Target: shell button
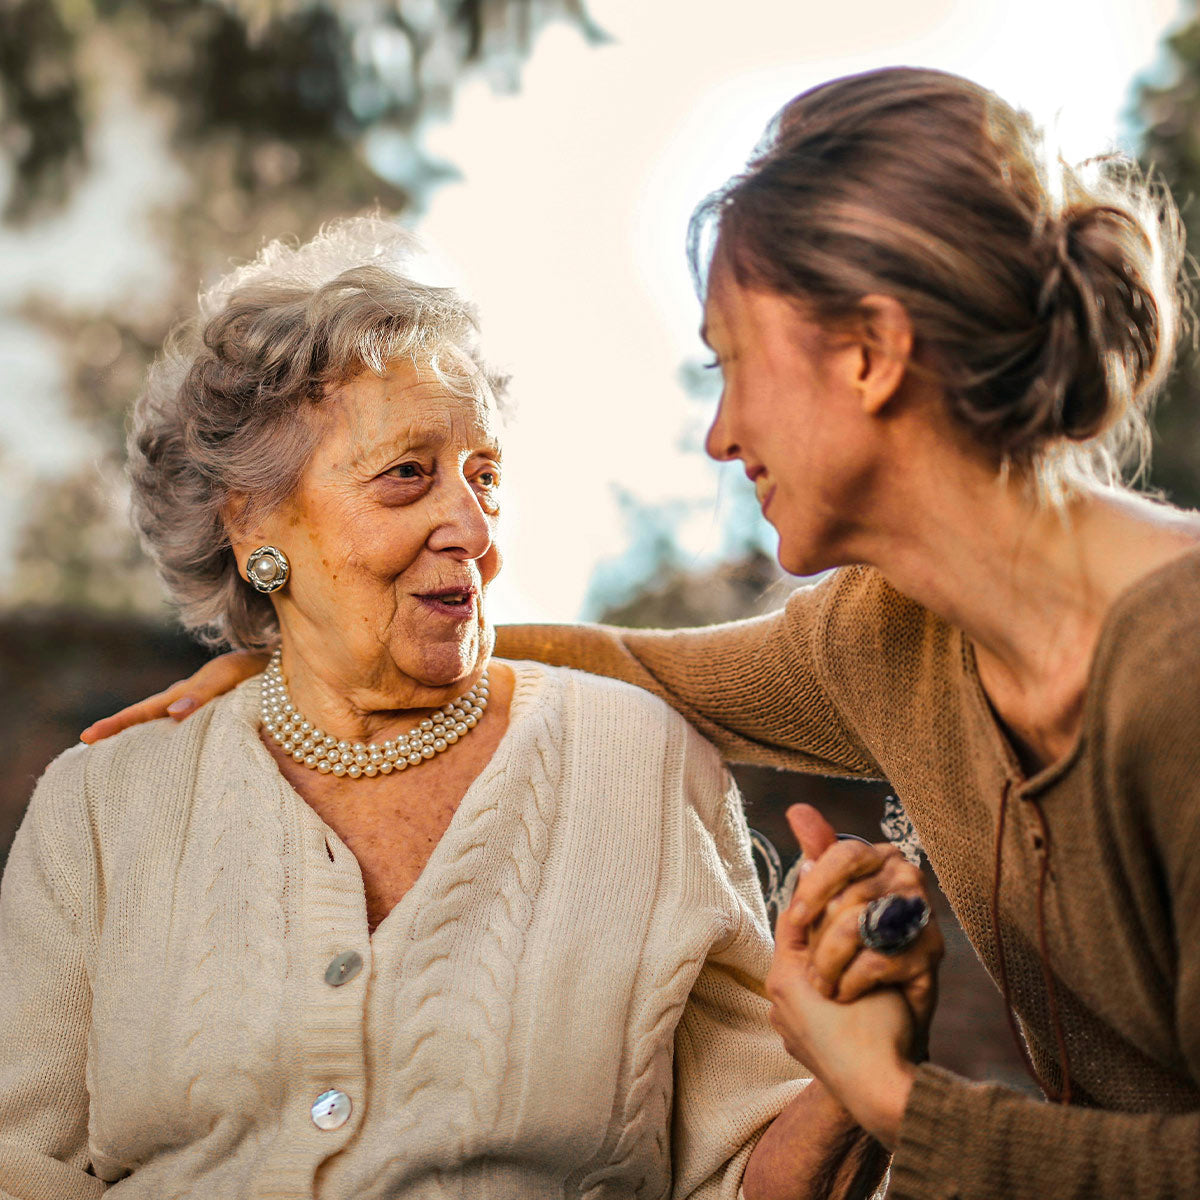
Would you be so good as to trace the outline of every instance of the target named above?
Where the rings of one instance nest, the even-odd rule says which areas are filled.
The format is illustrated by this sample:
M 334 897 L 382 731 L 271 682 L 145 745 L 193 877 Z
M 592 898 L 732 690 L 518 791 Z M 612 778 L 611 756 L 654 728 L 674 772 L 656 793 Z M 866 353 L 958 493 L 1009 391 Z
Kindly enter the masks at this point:
M 351 1101 L 346 1094 L 338 1090 L 329 1090 L 318 1096 L 311 1109 L 311 1116 L 314 1124 L 320 1129 L 328 1131 L 335 1130 L 344 1125 L 349 1118 L 352 1108 Z
M 329 963 L 324 976 L 326 983 L 333 987 L 337 987 L 354 979 L 360 972 L 363 966 L 363 958 L 357 951 L 347 951 L 338 955 Z

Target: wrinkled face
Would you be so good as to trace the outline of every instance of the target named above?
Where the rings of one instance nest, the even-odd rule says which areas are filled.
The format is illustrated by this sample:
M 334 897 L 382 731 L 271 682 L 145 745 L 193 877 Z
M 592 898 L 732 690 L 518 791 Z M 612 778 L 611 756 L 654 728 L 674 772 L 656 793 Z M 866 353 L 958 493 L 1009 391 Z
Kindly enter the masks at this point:
M 413 703 L 424 701 L 427 692 L 453 687 L 479 674 L 491 652 L 491 633 L 484 619 L 485 593 L 501 566 L 495 539 L 499 508 L 499 431 L 494 399 L 457 397 L 427 368 L 400 360 L 382 379 L 369 371 L 349 381 L 313 411 L 323 435 L 293 497 L 259 528 L 264 538 L 283 549 L 292 564 L 288 586 L 273 595 L 284 640 L 329 681 L 351 692 L 366 690 Z
M 713 351 L 723 377 L 723 393 L 705 444 L 709 454 L 720 461 L 739 459 L 754 486 L 763 514 L 779 534 L 778 559 L 786 571 L 809 575 L 839 564 L 854 517 L 856 493 L 869 469 L 870 437 L 854 385 L 860 347 L 848 339 L 843 344 L 802 315 L 793 301 L 776 293 L 742 287 L 718 261 L 710 276 L 702 335 Z

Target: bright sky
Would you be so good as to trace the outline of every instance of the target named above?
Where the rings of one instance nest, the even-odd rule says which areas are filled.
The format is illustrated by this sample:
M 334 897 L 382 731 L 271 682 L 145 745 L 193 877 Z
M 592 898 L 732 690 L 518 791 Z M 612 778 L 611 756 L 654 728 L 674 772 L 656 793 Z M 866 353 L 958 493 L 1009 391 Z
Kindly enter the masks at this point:
M 426 147 L 459 167 L 463 179 L 436 192 L 417 228 L 450 258 L 481 307 L 492 356 L 513 373 L 517 410 L 506 453 L 506 567 L 492 600 L 497 620 L 576 619 L 597 561 L 621 554 L 628 542 L 614 494 L 621 487 L 646 502 L 700 500 L 697 516 L 680 531 L 687 551 L 698 563 L 719 549 L 718 472 L 691 448 L 706 413 L 677 382 L 681 362 L 699 355 L 698 310 L 686 272 L 683 245 L 687 218 L 696 201 L 740 167 L 770 116 L 788 97 L 826 78 L 883 64 L 933 65 L 972 76 L 1057 126 L 1068 155 L 1081 158 L 1128 138 L 1122 119 L 1134 77 L 1155 64 L 1162 32 L 1177 16 L 1177 0 L 861 0 L 831 5 L 783 0 L 590 0 L 589 9 L 615 42 L 593 48 L 564 24 L 542 34 L 516 96 L 497 96 L 480 80 L 461 89 L 452 121 L 430 128 Z M 178 187 L 151 117 L 115 93 L 97 157 L 101 168 L 66 216 L 32 235 L 0 231 L 0 305 L 13 301 L 35 276 L 79 299 L 103 289 L 154 302 L 154 269 L 142 229 L 146 211 Z M 0 595 L 14 516 L 33 470 L 55 470 L 87 455 L 87 443 L 65 423 L 55 365 L 26 329 L 0 321 Z M 748 484 L 736 476 L 722 481 L 722 492 Z
M 628 542 L 613 491 L 621 486 L 647 503 L 682 498 L 707 500 L 679 533 L 697 563 L 719 550 L 718 470 L 686 445 L 708 414 L 677 381 L 680 364 L 703 353 L 695 332 L 700 319 L 683 252 L 686 222 L 695 203 L 740 167 L 772 114 L 792 95 L 826 78 L 889 63 L 938 66 L 974 77 L 1057 127 L 1067 155 L 1082 158 L 1120 142 L 1132 78 L 1155 63 L 1161 33 L 1176 15 L 1175 0 L 864 0 L 829 5 L 791 0 L 669 0 L 592 0 L 589 9 L 616 41 L 594 48 L 565 26 L 543 34 L 517 97 L 495 97 L 481 81 L 460 93 L 453 123 L 431 130 L 428 147 L 460 167 L 464 181 L 438 191 L 418 228 L 454 259 L 482 307 L 488 343 L 512 371 L 518 408 L 507 445 L 508 557 L 492 603 L 497 619 L 576 619 L 597 560 L 620 554 Z M 734 466 L 720 491 L 750 486 Z

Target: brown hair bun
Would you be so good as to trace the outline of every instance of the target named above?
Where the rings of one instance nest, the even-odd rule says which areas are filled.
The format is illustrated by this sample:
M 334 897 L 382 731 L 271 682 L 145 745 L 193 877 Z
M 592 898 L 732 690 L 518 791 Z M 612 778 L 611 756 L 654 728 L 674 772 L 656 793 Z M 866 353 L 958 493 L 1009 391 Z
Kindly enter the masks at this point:
M 937 372 L 953 416 L 1000 461 L 1031 469 L 1040 482 L 1059 485 L 1086 477 L 1115 482 L 1123 460 L 1144 464 L 1149 442 L 1148 410 L 1171 365 L 1180 317 L 1178 278 L 1184 240 L 1176 209 L 1165 189 L 1148 182 L 1133 163 L 1114 154 L 1073 168 L 1047 152 L 1034 121 L 977 84 L 942 71 L 891 67 L 833 81 L 796 97 L 780 112 L 747 170 L 707 199 L 693 215 L 689 246 L 698 275 L 704 235 L 713 225 L 737 280 L 796 296 L 822 320 L 834 323 L 856 315 L 864 295 L 889 294 L 904 304 L 914 325 L 920 361 Z

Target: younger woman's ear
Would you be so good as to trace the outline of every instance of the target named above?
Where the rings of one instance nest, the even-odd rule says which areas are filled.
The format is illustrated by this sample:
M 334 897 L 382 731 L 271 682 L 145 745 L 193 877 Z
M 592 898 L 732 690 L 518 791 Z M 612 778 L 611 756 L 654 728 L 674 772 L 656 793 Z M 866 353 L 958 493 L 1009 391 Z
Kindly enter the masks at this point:
M 913 346 L 913 333 L 911 321 L 903 304 L 889 296 L 872 294 L 865 297 L 861 303 L 862 322 L 860 332 L 861 359 L 856 387 L 865 412 L 871 416 L 880 413 L 899 390 L 910 364 Z

